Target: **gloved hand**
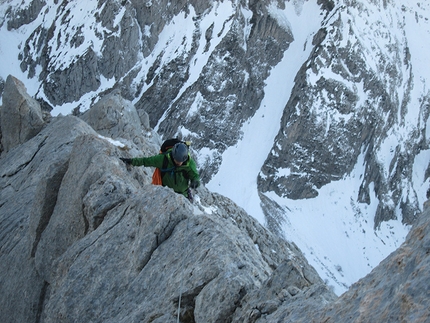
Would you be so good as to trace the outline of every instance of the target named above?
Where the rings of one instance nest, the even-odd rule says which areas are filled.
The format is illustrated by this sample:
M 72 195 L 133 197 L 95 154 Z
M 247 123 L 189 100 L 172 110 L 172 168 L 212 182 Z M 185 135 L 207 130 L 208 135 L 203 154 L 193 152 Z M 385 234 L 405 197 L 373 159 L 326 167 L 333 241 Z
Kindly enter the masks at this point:
M 128 158 L 118 158 L 126 164 L 132 164 L 132 159 Z
M 194 189 L 198 188 L 200 185 L 200 181 L 194 180 L 192 180 L 190 184 L 190 187 Z

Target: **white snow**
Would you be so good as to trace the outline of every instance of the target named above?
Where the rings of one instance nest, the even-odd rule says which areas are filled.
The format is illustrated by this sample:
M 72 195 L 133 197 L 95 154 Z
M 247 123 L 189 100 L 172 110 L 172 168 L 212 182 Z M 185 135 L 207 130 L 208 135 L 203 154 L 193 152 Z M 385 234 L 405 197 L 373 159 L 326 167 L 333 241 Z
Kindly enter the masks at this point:
M 286 31 L 291 33 L 292 27 L 284 11 L 284 10 L 278 8 L 277 3 L 273 2 L 269 4 L 268 9 L 269 15 L 277 21 L 278 25 Z
M 283 199 L 272 192 L 266 195 L 274 200 L 285 209 L 287 217 L 283 227 L 287 239 L 295 242 L 304 253 L 308 260 L 325 280 L 334 287 L 335 293 L 340 294 L 352 284 L 371 270 L 384 258 L 402 243 L 409 229 L 397 221 L 384 222 L 378 231 L 374 231 L 374 216 L 378 202 L 377 198 L 372 194 L 370 205 L 357 203 L 352 197 L 357 196 L 360 183 L 360 178 L 365 170 L 359 168 L 363 159 L 362 157 L 351 175 L 340 181 L 331 183 L 320 189 L 318 197 L 310 200 L 291 200 Z
M 414 177 L 412 182 L 414 186 L 413 188 L 416 192 L 420 205 L 422 205 L 426 200 L 426 193 L 430 186 L 430 179 L 425 180 L 424 175 L 426 172 L 427 166 L 430 160 L 430 150 L 422 150 L 415 158 L 413 168 L 413 175 Z
M 196 95 L 195 99 L 189 110 L 187 114 L 187 119 L 197 114 L 198 112 L 198 108 L 203 100 L 204 100 L 203 97 L 200 92 L 197 92 Z
M 200 39 L 198 42 L 199 46 L 190 66 L 189 72 L 190 76 L 177 95 L 177 99 L 184 93 L 186 89 L 196 82 L 200 75 L 203 68 L 206 64 L 212 52 L 224 37 L 231 27 L 232 20 L 226 22 L 224 17 L 228 17 L 234 14 L 235 9 L 232 2 L 228 1 L 224 1 L 213 7 L 211 11 L 206 13 L 199 25 L 200 31 Z M 181 37 L 175 36 L 175 39 L 179 42 L 185 43 L 191 46 L 195 27 L 193 20 L 195 14 L 191 14 L 186 17 L 176 17 L 173 21 L 172 27 L 175 30 L 169 31 L 163 30 L 162 34 L 174 35 L 179 32 L 187 32 L 187 34 Z M 213 23 L 213 31 L 209 49 L 206 48 L 207 43 L 205 39 L 205 34 L 206 32 Z M 158 126 L 169 112 L 170 108 L 168 108 L 158 122 L 158 124 L 153 130 L 158 131 Z M 175 48 L 179 47 L 179 44 L 175 46 L 169 46 L 169 48 Z M 194 8 L 190 5 L 190 11 L 194 12 Z M 177 50 L 174 55 L 178 55 Z M 183 42 L 186 38 L 187 42 Z M 176 102 L 175 98 L 172 102 Z M 176 27 L 181 25 L 181 28 Z
M 252 29 L 252 25 L 250 22 L 250 21 L 252 17 L 252 11 L 246 8 L 242 7 L 241 8 L 241 12 L 245 21 L 244 34 L 243 44 L 243 48 L 246 52 L 247 46 L 247 41 Z
M 34 96 L 36 94 L 39 87 L 39 82 L 35 79 L 28 79 L 26 73 L 21 72 L 20 62 L 17 57 L 25 44 L 23 42 L 30 36 L 34 29 L 34 27 L 41 23 L 42 19 L 40 16 L 31 24 L 23 26 L 17 30 L 13 29 L 9 31 L 7 28 L 7 22 L 4 21 L 6 10 L 11 3 L 7 3 L 9 4 L 0 6 L 0 62 L 1 60 L 0 69 L 0 77 L 5 81 L 9 74 L 23 81 L 30 96 Z M 30 1 L 28 0 L 22 4 L 14 3 L 12 7 L 18 7 L 22 5 L 24 7 L 28 5 Z M 47 16 L 49 17 L 50 14 L 56 10 L 49 10 Z
M 111 138 L 100 135 L 98 135 L 98 137 L 120 148 L 123 148 L 127 146 L 121 142 L 117 140 L 115 140 Z

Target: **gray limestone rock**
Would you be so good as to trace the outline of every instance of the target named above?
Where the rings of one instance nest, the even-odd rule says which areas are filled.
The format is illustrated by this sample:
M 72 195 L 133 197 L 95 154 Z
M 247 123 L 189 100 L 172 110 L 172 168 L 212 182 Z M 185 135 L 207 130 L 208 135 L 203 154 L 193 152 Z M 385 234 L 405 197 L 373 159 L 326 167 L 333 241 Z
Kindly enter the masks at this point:
M 184 198 L 163 187 L 155 187 L 144 194 L 130 194 L 128 199 L 118 203 L 107 211 L 105 217 L 98 227 L 71 245 L 55 262 L 55 288 L 47 301 L 44 316 L 44 322 L 66 322 L 75 321 L 90 322 L 127 321 L 126 317 L 133 315 L 133 311 L 161 311 L 166 310 L 160 302 L 168 301 L 169 289 L 165 295 L 163 288 L 174 288 L 172 282 L 167 279 L 167 269 L 159 264 L 156 255 L 157 249 L 169 239 L 178 223 L 184 219 L 191 211 L 190 206 Z M 167 205 L 165 210 L 159 211 L 160 203 L 153 203 L 159 199 L 171 199 L 173 204 Z M 154 302 L 152 308 L 140 306 L 150 300 Z M 172 250 L 172 257 L 180 257 L 180 252 Z M 149 263 L 156 267 L 149 271 Z M 105 194 L 104 190 L 99 192 Z
M 22 26 L 30 23 L 34 21 L 40 13 L 40 12 L 46 4 L 45 0 L 33 0 L 28 5 L 24 6 L 18 6 L 18 10 L 9 12 L 6 14 L 10 15 L 10 19 L 7 22 L 7 29 L 9 30 L 14 29 L 18 29 Z
M 82 56 L 76 58 L 71 65 L 63 69 L 58 69 L 51 73 L 49 78 L 45 81 L 43 85 L 45 93 L 47 93 L 51 104 L 55 105 L 59 105 L 63 103 L 77 101 L 85 94 L 92 91 L 96 91 L 101 85 L 97 54 L 90 46 L 83 54 Z
M 75 138 L 84 133 L 94 133 L 90 127 L 80 120 L 74 117 L 62 117 L 54 120 L 37 135 L 4 155 L 0 159 L 0 242 L 0 268 L 1 278 L 0 291 L 1 322 L 35 322 L 41 311 L 40 307 L 48 286 L 36 269 L 34 254 L 41 236 L 49 221 L 56 203 L 57 195 L 63 178 L 68 166 L 69 158 Z
M 232 322 L 254 323 L 255 322 L 279 322 L 281 317 L 285 317 L 285 313 L 290 313 L 290 319 L 284 322 L 296 322 L 296 320 L 308 316 L 308 311 L 313 311 L 338 299 L 335 295 L 326 285 L 311 267 L 300 258 L 294 256 L 290 259 L 287 259 L 280 264 L 272 274 L 269 279 L 265 281 L 262 287 L 247 294 L 242 301 L 242 306 L 237 308 Z
M 66 171 L 59 188 L 54 209 L 47 225 L 40 238 L 35 253 L 35 261 L 38 272 L 47 282 L 52 283 L 53 262 L 61 255 L 75 242 L 83 237 L 91 230 L 97 227 L 109 209 L 125 200 L 133 190 L 121 182 L 125 180 L 115 181 L 111 177 L 120 176 L 123 164 L 117 159 L 118 153 L 109 142 L 92 134 L 80 136 L 75 140 Z M 102 189 L 101 193 L 107 193 L 109 197 L 109 202 L 106 206 L 102 199 L 96 203 L 85 199 L 94 184 L 106 183 L 110 181 L 108 188 Z M 88 210 L 94 211 L 89 214 Z
M 141 110 L 137 111 L 133 104 L 128 100 L 123 98 L 118 90 L 114 91 L 104 95 L 84 113 L 78 116 L 98 132 L 99 137 L 116 145 L 122 153 L 122 157 L 137 157 L 148 156 L 158 154 L 162 141 L 159 135 L 149 125 L 149 118 L 146 112 Z M 139 173 L 134 176 L 140 177 Z
M 158 153 L 158 147 L 153 147 L 147 146 L 153 141 L 147 140 L 154 136 L 156 141 L 159 137 L 149 126 L 148 116 L 143 110 L 138 113 L 133 104 L 122 97 L 119 91 L 115 91 L 104 96 L 88 110 L 80 116 L 88 124 L 99 134 L 108 138 L 119 139 L 130 148 L 134 146 L 144 151 L 153 150 L 154 153 Z
M 9 75 L 6 81 L 4 91 L 2 97 L 3 101 L 3 105 L 0 110 L 0 116 L 1 140 L 3 151 L 7 152 L 18 145 L 22 144 L 36 135 L 41 130 L 45 123 L 43 117 L 40 105 L 35 99 L 29 96 L 24 84 L 13 76 Z

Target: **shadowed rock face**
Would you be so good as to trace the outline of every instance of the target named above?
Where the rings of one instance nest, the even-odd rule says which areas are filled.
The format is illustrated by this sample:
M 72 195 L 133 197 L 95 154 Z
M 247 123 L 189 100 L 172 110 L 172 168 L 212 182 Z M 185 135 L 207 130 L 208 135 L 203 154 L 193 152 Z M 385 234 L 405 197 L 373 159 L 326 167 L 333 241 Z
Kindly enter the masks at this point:
M 157 136 L 148 136 L 134 144 L 132 137 L 122 138 L 122 113 L 116 113 L 127 105 L 130 115 L 135 115 L 134 107 L 119 97 L 115 99 L 107 97 L 99 102 L 111 102 L 100 123 L 92 123 L 104 136 L 99 134 L 83 120 L 72 116 L 55 118 L 29 140 L 4 153 L 0 159 L 0 272 L 2 279 L 0 290 L 0 322 L 172 322 L 204 322 L 425 322 L 428 318 L 429 244 L 430 215 L 428 207 L 409 233 L 405 243 L 370 273 L 339 298 L 327 287 L 294 244 L 289 243 L 264 228 L 230 200 L 201 187 L 196 192 L 197 201 L 194 205 L 168 188 L 151 185 L 151 169 L 127 167 L 118 157 L 147 153 L 156 146 Z M 115 127 L 102 128 L 103 120 L 111 120 Z M 14 134 L 1 132 L 3 137 Z M 142 124 L 141 129 L 152 131 Z M 117 144 L 123 141 L 129 146 Z M 149 151 L 141 152 L 143 146 Z

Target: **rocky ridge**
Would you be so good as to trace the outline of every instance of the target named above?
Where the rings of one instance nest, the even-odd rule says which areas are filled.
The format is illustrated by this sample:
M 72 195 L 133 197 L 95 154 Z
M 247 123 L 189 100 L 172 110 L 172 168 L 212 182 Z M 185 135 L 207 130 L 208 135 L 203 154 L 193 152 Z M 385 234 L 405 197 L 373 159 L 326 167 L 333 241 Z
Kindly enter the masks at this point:
M 45 120 L 39 132 L 7 150 L 3 150 L 0 159 L 0 277 L 0 321 L 5 322 L 211 322 L 341 322 L 384 321 L 389 318 L 390 322 L 424 322 L 430 316 L 424 302 L 428 297 L 430 220 L 429 208 L 424 212 L 403 245 L 341 297 L 337 298 L 308 263 L 297 247 L 265 229 L 230 200 L 201 187 L 197 190 L 198 203 L 193 205 L 186 199 L 167 188 L 150 185 L 151 169 L 128 167 L 118 160 L 120 156 L 148 155 L 157 153 L 159 137 L 146 123 L 147 115 L 136 120 L 137 112 L 133 105 L 117 93 L 107 95 L 83 117 L 63 116 Z M 8 77 L 5 98 L 21 93 L 20 102 L 43 112 L 25 93 L 24 85 L 13 77 Z M 17 106 L 12 104 L 1 106 L 2 124 L 27 118 L 16 113 Z M 16 142 L 16 132 L 1 127 L 2 142 Z

